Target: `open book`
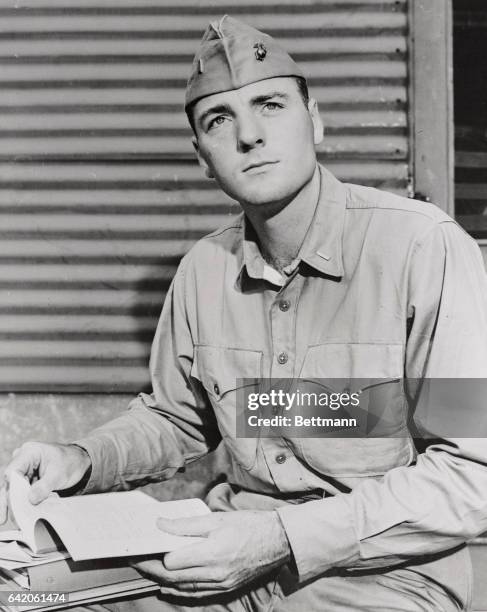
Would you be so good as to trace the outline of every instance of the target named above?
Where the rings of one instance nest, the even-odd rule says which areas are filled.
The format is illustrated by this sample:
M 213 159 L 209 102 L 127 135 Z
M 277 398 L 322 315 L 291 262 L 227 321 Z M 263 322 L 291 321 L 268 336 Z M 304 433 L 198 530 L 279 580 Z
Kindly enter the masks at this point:
M 0 610 L 11 612 L 40 610 L 47 607 L 51 610 L 124 596 L 139 594 L 158 589 L 159 585 L 147 578 L 143 577 L 131 566 L 129 557 L 154 556 L 195 542 L 201 538 L 173 536 L 158 529 L 156 523 L 158 517 L 181 518 L 209 513 L 207 506 L 200 499 L 160 502 L 139 491 L 102 494 L 63 498 L 54 494 L 35 507 L 28 499 L 30 485 L 22 476 L 14 474 L 10 477 L 9 506 L 16 528 L 6 527 L 0 528 Z M 59 601 L 56 605 L 31 602 L 18 605 L 5 602 L 5 592 L 24 594 L 39 592 L 69 592 L 69 602 Z
M 9 496 L 10 508 L 19 530 L 0 531 L 0 542 L 16 541 L 25 545 L 36 555 L 60 549 L 60 541 L 75 561 L 105 558 L 160 554 L 195 542 L 195 538 L 177 536 L 163 532 L 156 525 L 157 517 L 178 518 L 206 514 L 209 510 L 202 500 L 196 499 L 160 502 L 140 491 L 118 492 L 61 498 L 54 494 L 35 507 L 28 499 L 30 485 L 21 475 L 13 473 L 10 479 Z

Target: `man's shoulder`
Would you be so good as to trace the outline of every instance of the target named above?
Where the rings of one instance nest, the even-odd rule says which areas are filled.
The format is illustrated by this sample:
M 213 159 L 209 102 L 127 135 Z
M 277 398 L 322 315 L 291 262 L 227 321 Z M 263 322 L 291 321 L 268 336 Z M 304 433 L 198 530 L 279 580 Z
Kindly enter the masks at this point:
M 224 243 L 233 241 L 239 239 L 244 226 L 244 213 L 242 212 L 236 215 L 229 215 L 228 221 L 220 226 L 212 232 L 204 236 L 198 243 Z
M 214 263 L 219 260 L 222 261 L 228 257 L 234 255 L 241 244 L 244 224 L 244 213 L 231 216 L 226 223 L 200 239 L 193 245 L 184 258 L 187 264 L 207 266 L 210 260 Z
M 445 223 L 456 223 L 453 219 L 436 205 L 432 203 L 413 199 L 375 188 L 352 184 L 347 184 L 348 195 L 347 200 L 347 209 L 352 210 L 374 211 L 387 217 L 391 223 L 398 222 L 402 224 L 421 225 L 435 225 Z

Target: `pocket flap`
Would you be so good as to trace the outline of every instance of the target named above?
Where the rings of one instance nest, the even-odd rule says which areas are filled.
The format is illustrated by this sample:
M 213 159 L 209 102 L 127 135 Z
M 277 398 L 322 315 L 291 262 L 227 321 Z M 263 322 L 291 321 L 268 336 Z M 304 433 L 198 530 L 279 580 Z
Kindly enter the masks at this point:
M 244 386 L 243 379 L 250 379 L 254 382 L 248 384 L 255 384 L 255 380 L 261 378 L 262 358 L 262 352 L 256 350 L 229 348 L 204 345 L 196 345 L 191 375 L 201 381 L 209 395 L 218 399 L 230 391 L 235 390 Z
M 343 343 L 329 343 L 319 345 L 309 346 L 300 377 L 314 378 L 349 379 L 390 379 L 403 377 L 403 358 L 404 348 L 402 344 Z

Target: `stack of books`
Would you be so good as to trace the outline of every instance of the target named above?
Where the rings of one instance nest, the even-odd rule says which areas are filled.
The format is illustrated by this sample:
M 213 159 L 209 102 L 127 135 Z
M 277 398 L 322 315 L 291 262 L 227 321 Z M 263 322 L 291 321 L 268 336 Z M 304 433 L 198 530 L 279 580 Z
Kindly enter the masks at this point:
M 158 584 L 142 576 L 131 566 L 132 562 L 147 558 L 160 558 L 163 553 L 194 543 L 200 538 L 175 536 L 159 530 L 156 523 L 158 517 L 179 518 L 207 514 L 209 510 L 202 500 L 194 499 L 160 502 L 140 491 L 109 493 L 62 498 L 54 494 L 35 507 L 28 499 L 30 485 L 20 474 L 12 474 L 9 485 L 9 510 L 15 525 L 7 524 L 0 528 L 0 609 L 9 612 L 49 609 L 53 610 L 157 590 Z

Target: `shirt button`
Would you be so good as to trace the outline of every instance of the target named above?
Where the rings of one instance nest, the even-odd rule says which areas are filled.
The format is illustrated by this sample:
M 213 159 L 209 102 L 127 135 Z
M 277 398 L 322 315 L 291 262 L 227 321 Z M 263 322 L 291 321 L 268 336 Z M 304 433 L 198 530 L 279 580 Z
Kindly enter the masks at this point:
M 288 311 L 290 307 L 290 303 L 289 300 L 281 300 L 279 303 L 279 307 L 281 311 L 286 312 Z
M 278 356 L 278 363 L 282 365 L 286 364 L 288 360 L 288 356 L 287 353 L 283 352 L 281 352 Z
M 214 384 L 214 387 L 213 388 L 216 395 L 219 395 L 220 394 L 220 390 L 218 384 Z
M 286 456 L 283 454 L 278 454 L 275 458 L 276 463 L 281 464 L 283 464 L 286 460 Z

